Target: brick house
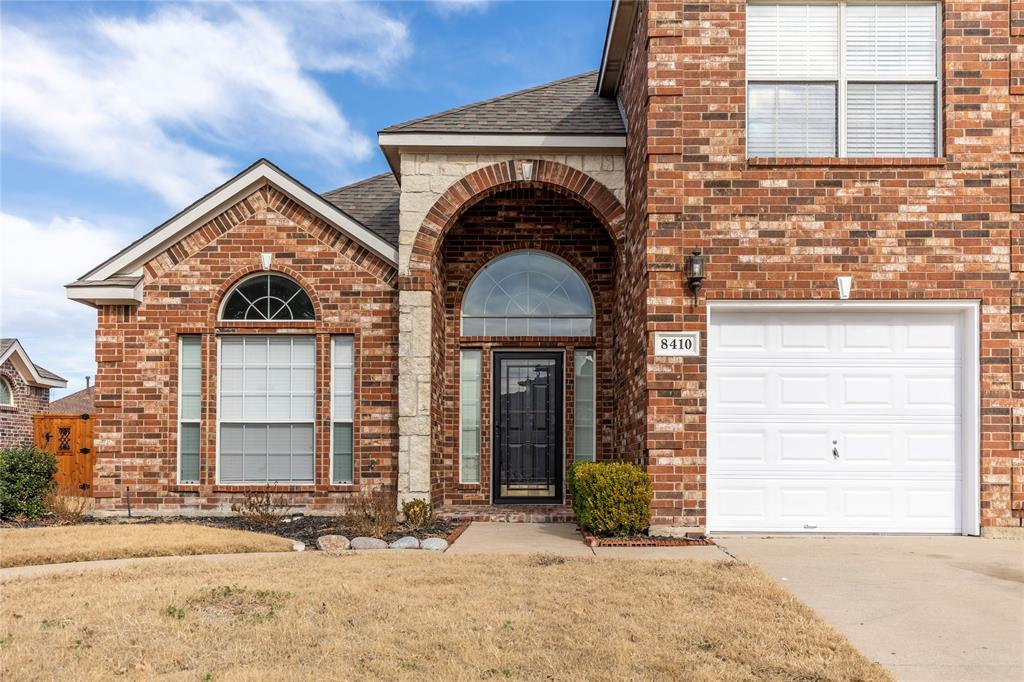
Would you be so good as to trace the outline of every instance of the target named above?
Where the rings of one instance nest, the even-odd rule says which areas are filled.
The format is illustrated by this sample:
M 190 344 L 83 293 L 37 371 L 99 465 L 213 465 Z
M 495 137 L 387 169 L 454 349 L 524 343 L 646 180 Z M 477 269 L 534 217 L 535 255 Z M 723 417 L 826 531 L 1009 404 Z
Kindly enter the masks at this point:
M 171 513 L 224 511 L 245 490 L 274 490 L 309 511 L 333 511 L 377 485 L 431 501 L 443 514 L 543 519 L 565 517 L 564 469 L 571 461 L 625 459 L 644 466 L 654 478 L 653 531 L 1005 532 L 1024 518 L 1024 242 L 1018 220 L 1024 147 L 1024 31 L 1018 2 L 710 2 L 613 2 L 599 70 L 383 129 L 378 139 L 391 172 L 319 195 L 263 159 L 68 286 L 68 296 L 97 308 L 96 490 L 102 510 L 123 511 L 129 487 L 134 509 Z
M 0 339 L 0 448 L 32 444 L 34 439 L 33 415 L 46 412 L 50 403 L 50 388 L 63 388 L 67 386 L 66 380 L 54 373 L 32 362 L 24 348 L 17 339 Z

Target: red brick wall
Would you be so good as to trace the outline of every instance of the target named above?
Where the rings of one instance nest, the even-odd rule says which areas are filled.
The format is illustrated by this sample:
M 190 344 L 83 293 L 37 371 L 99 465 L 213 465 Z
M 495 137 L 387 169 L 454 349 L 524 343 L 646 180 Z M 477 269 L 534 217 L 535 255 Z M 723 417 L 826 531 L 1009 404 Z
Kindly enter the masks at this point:
M 1011 273 L 1011 240 L 1020 238 L 1019 216 L 1010 212 L 1010 175 L 1022 160 L 1011 153 L 1011 109 L 1021 104 L 1010 96 L 1010 4 L 953 0 L 944 3 L 943 158 L 910 163 L 888 159 L 808 163 L 798 160 L 754 161 L 745 159 L 745 3 L 714 0 L 706 3 L 652 2 L 648 4 L 649 55 L 636 58 L 648 64 L 647 207 L 649 280 L 648 330 L 706 329 L 706 300 L 836 299 L 835 276 L 853 275 L 856 299 L 965 299 L 982 301 L 982 516 L 984 526 L 1021 524 L 1011 512 L 1011 412 L 1024 398 L 1009 382 L 1011 348 L 1021 349 L 1021 333 L 1010 331 L 1010 292 L 1021 287 L 1019 275 Z M 656 481 L 655 523 L 703 526 L 705 514 L 705 358 L 677 360 L 647 356 L 647 444 Z M 708 276 L 700 304 L 694 307 L 679 270 L 693 248 L 708 256 Z
M 11 361 L 7 360 L 0 367 L 0 376 L 7 380 L 13 395 L 13 406 L 0 405 L 0 447 L 7 447 L 32 444 L 34 439 L 34 426 L 33 415 L 46 411 L 49 403 L 49 389 L 30 386 L 24 380 Z
M 226 511 L 240 496 L 240 488 L 215 484 L 216 337 L 227 334 L 288 332 L 317 335 L 316 485 L 278 489 L 291 505 L 318 510 L 336 509 L 350 493 L 379 484 L 393 486 L 397 476 L 396 447 L 397 298 L 394 268 L 268 186 L 254 192 L 145 265 L 144 302 L 139 307 L 101 306 L 97 333 L 96 434 L 97 457 L 95 491 L 101 510 L 125 510 L 129 487 L 133 508 L 151 510 Z M 273 253 L 273 268 L 299 280 L 313 300 L 318 320 L 263 326 L 254 322 L 217 323 L 217 306 L 232 284 L 247 273 L 259 271 L 259 253 Z M 355 485 L 329 485 L 330 381 L 330 337 L 334 334 L 354 334 L 356 356 Z M 202 334 L 203 388 L 200 485 L 180 486 L 176 483 L 178 334 Z
M 565 418 L 564 422 L 566 466 L 573 460 L 573 351 L 595 348 L 597 360 L 597 455 L 599 459 L 615 458 L 615 410 L 618 369 L 616 345 L 615 277 L 617 269 L 614 245 L 606 229 L 589 209 L 553 189 L 523 188 L 498 192 L 480 201 L 462 215 L 448 233 L 440 254 L 438 270 L 444 281 L 443 304 L 434 310 L 443 316 L 433 321 L 435 330 L 442 329 L 443 361 L 435 364 L 443 371 L 443 396 L 437 420 L 441 427 L 440 446 L 434 448 L 431 471 L 435 504 L 489 504 L 491 489 L 491 350 L 495 348 L 565 348 Z M 573 265 L 589 283 L 595 300 L 597 318 L 596 337 L 460 337 L 461 301 L 470 279 L 487 263 L 499 255 L 521 249 L 544 250 L 560 256 Z M 461 348 L 484 350 L 481 440 L 481 484 L 459 485 L 459 360 Z

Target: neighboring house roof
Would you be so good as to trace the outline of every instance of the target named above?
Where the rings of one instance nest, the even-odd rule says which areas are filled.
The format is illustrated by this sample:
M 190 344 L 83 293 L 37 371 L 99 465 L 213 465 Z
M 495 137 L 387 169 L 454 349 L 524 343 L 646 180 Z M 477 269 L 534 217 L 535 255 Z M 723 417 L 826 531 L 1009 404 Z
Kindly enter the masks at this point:
M 90 386 L 86 388 L 54 401 L 49 404 L 47 411 L 51 413 L 72 414 L 90 414 L 94 412 L 94 386 Z
M 399 211 L 400 187 L 392 173 L 385 173 L 324 193 L 323 197 L 373 231 L 397 248 L 399 233 Z
M 616 100 L 602 97 L 596 91 L 598 72 L 592 71 L 571 77 L 387 127 L 381 133 L 464 133 L 511 134 L 602 135 L 624 135 L 626 130 Z
M 0 365 L 10 360 L 24 380 L 29 384 L 37 387 L 50 388 L 63 388 L 67 386 L 67 381 L 55 373 L 33 363 L 20 343 L 17 339 L 0 339 Z
M 141 302 L 141 268 L 149 260 L 170 246 L 176 243 L 219 213 L 265 184 L 270 184 L 331 224 L 336 228 L 392 264 L 396 264 L 398 259 L 397 245 L 387 240 L 265 159 L 260 160 L 203 197 L 172 218 L 151 231 L 76 281 L 65 286 L 69 298 L 93 305 L 108 304 L 136 304 Z

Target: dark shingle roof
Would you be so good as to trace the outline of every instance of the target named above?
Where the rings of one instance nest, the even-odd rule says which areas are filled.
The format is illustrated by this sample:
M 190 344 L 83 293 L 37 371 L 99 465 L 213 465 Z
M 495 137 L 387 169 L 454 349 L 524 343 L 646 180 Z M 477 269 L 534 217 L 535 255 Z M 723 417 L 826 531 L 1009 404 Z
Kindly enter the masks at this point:
M 54 401 L 49 404 L 47 411 L 51 413 L 76 414 L 90 414 L 94 412 L 94 385 Z
M 575 76 L 388 127 L 380 132 L 426 133 L 558 134 L 575 135 L 624 135 L 625 131 L 621 115 L 615 100 L 601 97 L 595 91 L 598 72 L 592 71 Z
M 58 381 L 65 381 L 64 378 L 49 370 L 33 362 L 36 372 L 43 378 Z M 7 352 L 9 348 L 19 341 L 15 338 L 4 338 L 0 340 L 0 356 Z
M 400 188 L 392 173 L 385 173 L 324 193 L 323 198 L 394 246 L 398 247 L 399 223 L 399 206 Z

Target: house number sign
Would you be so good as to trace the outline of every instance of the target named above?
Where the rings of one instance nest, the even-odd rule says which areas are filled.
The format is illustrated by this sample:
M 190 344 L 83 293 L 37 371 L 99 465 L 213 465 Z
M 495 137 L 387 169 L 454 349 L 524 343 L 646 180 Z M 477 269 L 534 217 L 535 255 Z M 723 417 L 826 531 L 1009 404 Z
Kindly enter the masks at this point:
M 692 332 L 655 332 L 655 356 L 698 356 L 700 352 L 700 332 L 694 331 Z

